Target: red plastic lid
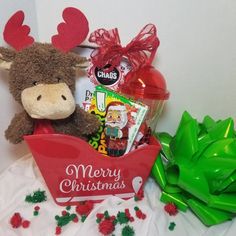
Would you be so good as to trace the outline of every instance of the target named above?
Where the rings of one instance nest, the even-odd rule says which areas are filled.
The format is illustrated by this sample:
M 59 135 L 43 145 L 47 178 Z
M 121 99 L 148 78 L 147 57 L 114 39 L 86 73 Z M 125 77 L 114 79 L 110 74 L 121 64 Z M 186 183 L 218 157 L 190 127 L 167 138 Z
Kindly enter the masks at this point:
M 152 66 L 150 65 L 146 65 L 135 71 L 131 71 L 126 75 L 125 80 L 121 87 L 119 91 L 124 94 L 128 95 L 136 99 L 138 98 L 160 100 L 167 100 L 169 97 L 169 93 L 166 88 L 166 83 L 164 78 L 162 74 Z

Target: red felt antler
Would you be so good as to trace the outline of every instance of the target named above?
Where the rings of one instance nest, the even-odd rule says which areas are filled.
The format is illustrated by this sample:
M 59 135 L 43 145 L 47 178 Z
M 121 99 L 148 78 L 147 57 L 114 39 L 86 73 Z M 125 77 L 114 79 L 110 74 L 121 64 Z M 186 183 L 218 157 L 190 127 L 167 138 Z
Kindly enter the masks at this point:
M 58 35 L 56 35 L 52 36 L 51 43 L 52 41 L 53 46 L 64 52 L 68 52 L 71 49 L 77 46 L 84 41 L 87 36 L 89 31 L 88 22 L 88 21 L 84 14 L 79 10 L 75 8 L 69 7 L 70 8 L 66 8 L 63 12 L 63 18 L 65 22 L 60 23 L 57 28 L 58 32 Z
M 29 35 L 30 31 L 30 27 L 26 25 L 23 25 L 24 17 L 24 12 L 22 11 L 18 11 L 9 19 L 5 26 L 5 28 L 3 34 L 4 39 L 7 43 L 18 51 L 19 51 L 26 47 L 30 45 L 34 42 L 34 39 L 30 36 Z

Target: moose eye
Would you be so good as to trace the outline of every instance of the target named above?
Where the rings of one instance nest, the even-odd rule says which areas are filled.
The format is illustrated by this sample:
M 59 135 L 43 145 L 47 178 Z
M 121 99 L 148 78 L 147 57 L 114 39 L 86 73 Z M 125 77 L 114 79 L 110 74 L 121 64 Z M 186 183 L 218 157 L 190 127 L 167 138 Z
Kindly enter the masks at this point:
M 38 83 L 37 81 L 33 81 L 33 85 L 35 86 L 39 84 Z

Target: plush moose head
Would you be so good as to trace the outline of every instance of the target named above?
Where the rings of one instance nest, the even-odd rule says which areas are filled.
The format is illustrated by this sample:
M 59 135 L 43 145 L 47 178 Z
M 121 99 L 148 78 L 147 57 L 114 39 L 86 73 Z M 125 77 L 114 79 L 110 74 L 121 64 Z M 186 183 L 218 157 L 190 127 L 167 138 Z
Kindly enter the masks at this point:
M 81 58 L 78 54 L 68 51 L 81 43 L 86 37 L 88 33 L 88 22 L 85 16 L 78 9 L 72 8 L 66 8 L 63 13 L 64 22 L 58 25 L 58 35 L 53 36 L 50 44 L 35 43 L 33 38 L 29 36 L 30 28 L 23 24 L 24 18 L 24 13 L 20 11 L 14 14 L 7 23 L 4 30 L 4 40 L 15 49 L 0 47 L 0 67 L 9 70 L 9 83 L 10 91 L 16 101 L 20 103 L 24 108 L 23 112 L 16 114 L 5 133 L 6 138 L 13 143 L 20 143 L 23 139 L 23 135 L 32 134 L 36 123 L 40 120 L 51 120 L 51 125 L 56 132 L 73 135 L 84 138 L 97 130 L 100 124 L 96 117 L 86 112 L 76 105 L 74 97 L 76 71 L 82 68 L 87 59 Z

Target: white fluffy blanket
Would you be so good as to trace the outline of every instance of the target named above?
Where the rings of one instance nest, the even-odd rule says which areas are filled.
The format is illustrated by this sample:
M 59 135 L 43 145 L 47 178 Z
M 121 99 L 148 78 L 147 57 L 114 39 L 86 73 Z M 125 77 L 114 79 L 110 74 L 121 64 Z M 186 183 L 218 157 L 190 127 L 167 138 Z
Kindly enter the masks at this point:
M 55 215 L 60 215 L 65 208 L 56 205 L 53 201 L 43 179 L 40 174 L 31 155 L 27 155 L 16 162 L 4 171 L 0 176 L 0 236 L 46 236 L 55 235 L 56 222 Z M 107 209 L 111 216 L 112 214 L 116 215 L 120 211 L 124 211 L 127 207 L 135 219 L 133 223 L 128 223 L 134 230 L 136 236 L 211 236 L 235 236 L 236 228 L 236 222 L 235 220 L 209 228 L 205 227 L 189 210 L 187 213 L 180 212 L 175 216 L 169 216 L 164 210 L 164 205 L 159 201 L 160 189 L 152 179 L 149 179 L 145 186 L 145 198 L 141 201 L 137 202 L 132 199 L 125 201 L 116 197 L 111 197 L 96 205 L 83 224 L 80 220 L 78 223 L 71 222 L 62 228 L 61 236 L 84 236 L 89 235 L 93 236 L 100 235 L 96 221 L 96 213 L 102 213 Z M 26 195 L 30 194 L 38 189 L 45 190 L 47 194 L 47 201 L 38 204 L 40 208 L 38 217 L 33 215 L 34 205 L 24 201 Z M 10 218 L 15 212 L 19 212 L 23 218 L 30 221 L 30 226 L 25 229 L 22 227 L 16 229 L 12 228 L 9 222 Z M 135 215 L 134 207 L 137 206 L 148 216 L 145 220 L 138 219 Z M 123 225 L 117 224 L 112 235 L 120 236 Z M 176 224 L 173 231 L 167 229 L 172 221 Z M 71 213 L 75 210 L 72 206 Z

